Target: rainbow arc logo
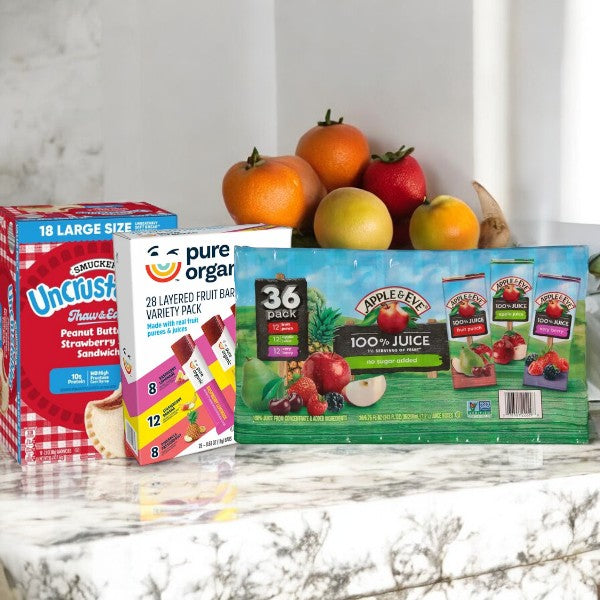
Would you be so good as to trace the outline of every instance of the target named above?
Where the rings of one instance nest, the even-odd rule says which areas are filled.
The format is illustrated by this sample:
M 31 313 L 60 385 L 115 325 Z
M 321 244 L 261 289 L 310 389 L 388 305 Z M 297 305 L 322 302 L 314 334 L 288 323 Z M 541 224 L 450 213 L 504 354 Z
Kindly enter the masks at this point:
M 150 264 L 146 266 L 146 272 L 151 279 L 157 282 L 168 282 L 173 280 L 179 273 L 181 269 L 181 262 L 176 262 L 174 263 Z

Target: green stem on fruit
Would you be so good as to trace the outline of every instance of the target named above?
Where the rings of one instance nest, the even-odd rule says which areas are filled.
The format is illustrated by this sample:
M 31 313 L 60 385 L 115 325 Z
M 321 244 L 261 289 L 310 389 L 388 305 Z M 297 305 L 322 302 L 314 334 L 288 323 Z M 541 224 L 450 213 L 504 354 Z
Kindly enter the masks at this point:
M 423 204 L 426 205 L 430 205 L 431 203 L 429 199 L 425 196 L 423 199 Z
M 318 121 L 317 125 L 322 126 L 329 126 L 337 124 L 342 124 L 343 120 L 343 117 L 340 117 L 339 121 L 331 120 L 331 109 L 327 109 L 327 110 L 324 121 Z
M 251 155 L 247 159 L 247 163 L 244 169 L 248 170 L 264 163 L 263 159 L 260 155 L 256 147 L 254 147 Z
M 390 164 L 398 162 L 408 156 L 414 151 L 414 147 L 406 148 L 403 144 L 398 151 L 394 152 L 387 152 L 382 155 L 373 154 L 371 157 L 374 160 L 378 160 L 384 163 Z

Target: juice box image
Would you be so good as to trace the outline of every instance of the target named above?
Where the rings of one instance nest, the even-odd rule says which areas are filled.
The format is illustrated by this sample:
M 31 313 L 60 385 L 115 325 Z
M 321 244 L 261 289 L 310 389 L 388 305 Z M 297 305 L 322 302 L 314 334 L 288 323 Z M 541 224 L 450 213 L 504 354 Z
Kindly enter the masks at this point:
M 234 245 L 289 247 L 291 240 L 290 228 L 261 225 L 249 225 L 163 231 L 147 235 L 132 233 L 116 234 L 114 239 L 120 346 L 125 425 L 125 451 L 142 465 L 160 461 L 233 443 L 235 389 L 234 338 L 231 334 L 235 329 Z
M 174 214 L 146 203 L 113 203 L 55 206 L 20 206 L 0 208 L 0 301 L 2 312 L 0 438 L 19 462 L 71 461 L 76 459 L 124 456 L 123 424 L 112 235 L 120 231 L 153 231 L 176 226 L 178 220 Z
M 557 390 L 566 390 L 571 368 L 574 327 L 581 277 L 563 276 L 540 273 L 537 278 L 535 290 L 535 309 L 525 363 L 524 385 Z
M 532 299 L 534 275 L 534 264 L 532 259 L 493 259 L 490 263 L 490 289 L 491 301 L 490 312 L 493 358 L 495 363 L 501 365 L 511 365 L 515 362 L 520 370 L 522 362 L 516 363 L 525 359 L 529 334 L 532 309 Z
M 585 369 L 585 275 L 587 267 L 587 248 L 581 246 L 486 249 L 463 251 L 369 251 L 301 248 L 275 249 L 238 246 L 235 252 L 236 320 L 236 398 L 234 437 L 240 443 L 583 443 L 589 440 L 587 391 Z M 515 260 L 524 257 L 533 259 L 534 281 L 539 273 L 560 269 L 582 278 L 580 288 L 571 292 L 576 302 L 572 331 L 570 366 L 567 390 L 528 386 L 523 383 L 522 362 L 500 371 L 492 360 L 489 269 L 491 260 Z
M 447 315 L 447 324 L 450 350 L 452 382 L 455 389 L 496 385 L 496 373 L 491 357 L 491 339 L 487 311 L 487 293 L 486 278 L 484 272 L 462 276 L 442 278 Z

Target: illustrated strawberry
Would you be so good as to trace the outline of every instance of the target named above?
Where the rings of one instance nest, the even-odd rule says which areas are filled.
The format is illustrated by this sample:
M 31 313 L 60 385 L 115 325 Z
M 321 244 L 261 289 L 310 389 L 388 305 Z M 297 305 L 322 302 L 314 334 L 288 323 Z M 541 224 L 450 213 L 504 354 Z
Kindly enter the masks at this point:
M 569 369 L 569 363 L 567 359 L 565 358 L 560 358 L 557 362 L 557 366 L 561 372 L 567 372 Z
M 315 395 L 308 401 L 307 408 L 308 414 L 312 416 L 321 416 L 326 412 L 328 405 L 326 401 L 322 401 L 318 396 L 319 395 Z
M 316 385 L 314 381 L 308 377 L 302 376 L 293 383 L 288 389 L 288 394 L 297 393 L 302 399 L 304 406 L 307 406 L 308 401 L 315 395 L 317 394 L 317 389 Z
M 426 196 L 426 181 L 422 168 L 412 154 L 415 148 L 402 146 L 397 152 L 387 152 L 382 155 L 372 155 L 372 160 L 364 171 L 362 181 L 362 187 L 378 196 L 386 205 L 394 221 L 410 216 L 419 205 L 423 203 Z
M 543 355 L 540 360 L 542 360 L 544 366 L 551 364 L 559 367 L 559 362 L 561 358 L 557 352 L 553 350 L 550 350 Z
M 544 369 L 543 360 L 542 362 L 541 358 L 530 363 L 528 367 L 528 372 L 530 375 L 537 376 L 542 375 Z

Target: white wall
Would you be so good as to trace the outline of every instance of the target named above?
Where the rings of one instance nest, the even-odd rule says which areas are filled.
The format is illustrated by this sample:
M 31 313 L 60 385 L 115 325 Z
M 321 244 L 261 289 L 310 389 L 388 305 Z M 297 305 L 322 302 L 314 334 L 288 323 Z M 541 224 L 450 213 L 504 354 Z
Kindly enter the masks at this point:
M 473 159 L 472 5 L 470 0 L 402 0 L 374 0 L 367 2 L 359 0 L 306 0 L 302 2 L 275 2 L 277 65 L 278 144 L 280 153 L 293 153 L 299 136 L 323 117 L 326 108 L 332 108 L 334 117 L 341 117 L 365 131 L 374 152 L 397 150 L 402 144 L 415 146 L 415 155 L 426 172 L 429 196 L 446 193 L 474 202 L 471 186 Z
M 172 209 L 180 215 L 180 224 L 187 226 L 230 222 L 221 197 L 221 180 L 227 168 L 236 161 L 246 159 L 255 144 L 265 154 L 276 152 L 276 104 L 273 0 L 250 2 L 223 0 L 216 2 L 141 0 L 124 3 L 117 0 L 107 0 L 103 6 L 104 37 L 102 42 L 105 140 L 106 144 L 105 199 L 116 199 L 126 197 L 148 200 Z
M 573 242 L 571 229 L 557 229 L 552 222 L 575 214 L 580 221 L 594 220 L 586 206 L 594 202 L 594 166 L 600 159 L 597 152 L 582 149 L 580 132 L 594 135 L 589 120 L 581 119 L 579 83 L 589 81 L 572 63 L 583 54 L 587 69 L 598 78 L 593 62 L 600 59 L 576 45 L 579 30 L 570 18 L 566 47 L 564 22 L 574 6 L 584 7 L 586 0 L 506 0 L 432 0 L 304 0 L 223 0 L 216 2 L 189 0 L 0 0 L 0 198 L 2 203 L 67 202 L 127 199 L 145 199 L 179 212 L 183 226 L 229 222 L 219 190 L 224 172 L 233 162 L 244 159 L 256 144 L 263 153 L 293 153 L 298 137 L 319 119 L 328 107 L 365 131 L 376 153 L 410 143 L 427 174 L 429 194 L 450 193 L 476 204 L 469 180 L 478 176 L 510 211 L 523 242 Z M 480 29 L 486 13 L 490 30 Z
M 5 204 L 98 201 L 103 197 L 102 88 L 100 78 L 100 55 L 101 25 L 97 0 L 55 0 L 41 3 L 34 0 L 1 0 L 0 5 L 0 203 Z

